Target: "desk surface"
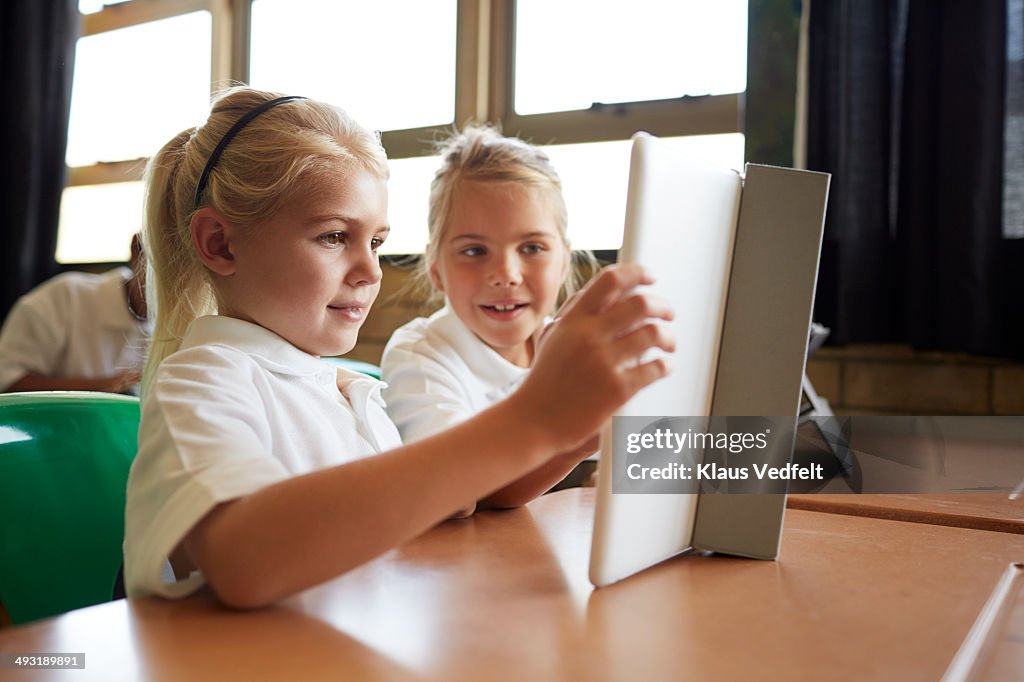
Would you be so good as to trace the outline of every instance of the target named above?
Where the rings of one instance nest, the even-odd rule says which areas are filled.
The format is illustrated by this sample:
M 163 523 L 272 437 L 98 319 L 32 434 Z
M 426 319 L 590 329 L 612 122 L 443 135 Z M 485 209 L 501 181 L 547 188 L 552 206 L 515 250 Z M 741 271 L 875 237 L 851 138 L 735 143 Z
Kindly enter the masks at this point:
M 593 490 L 573 489 L 542 497 L 521 511 L 482 513 L 469 520 L 449 522 L 363 567 L 273 608 L 248 613 L 226 611 L 204 593 L 179 602 L 148 599 L 109 603 L 0 633 L 0 652 L 85 652 L 86 670 L 17 675 L 11 679 L 264 679 L 625 680 L 640 679 L 939 680 L 1009 562 L 1024 559 L 1024 536 L 796 510 L 789 510 L 778 563 L 716 556 L 682 556 L 609 588 L 593 591 L 586 579 L 593 506 Z
M 1024 500 L 1008 500 L 1008 492 L 1024 478 L 1024 421 L 1014 417 L 865 417 L 855 427 L 850 417 L 850 428 L 857 438 L 850 440 L 849 458 L 858 484 L 850 488 L 839 479 L 824 489 L 838 493 L 793 494 L 787 499 L 789 508 L 1012 533 L 1024 534 Z M 805 427 L 798 434 L 798 453 L 812 458 L 826 450 L 819 432 Z M 869 490 L 876 494 L 847 494 L 850 490 Z
M 790 495 L 786 503 L 789 508 L 831 513 L 846 514 L 920 523 L 925 523 L 983 530 L 1024 534 L 1024 499 L 1011 501 L 1005 492 L 993 493 L 909 494 L 810 494 Z

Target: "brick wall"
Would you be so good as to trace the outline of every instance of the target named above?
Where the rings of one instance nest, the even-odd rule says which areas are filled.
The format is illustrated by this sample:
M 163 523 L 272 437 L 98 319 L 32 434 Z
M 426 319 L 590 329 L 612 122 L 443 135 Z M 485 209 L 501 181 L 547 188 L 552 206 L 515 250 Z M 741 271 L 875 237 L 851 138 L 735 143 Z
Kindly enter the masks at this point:
M 998 415 L 1024 415 L 1024 365 L 1001 360 L 954 353 L 917 352 L 905 345 L 856 345 L 843 348 L 826 347 L 818 350 L 808 363 L 808 375 L 816 391 L 828 400 L 837 414 Z

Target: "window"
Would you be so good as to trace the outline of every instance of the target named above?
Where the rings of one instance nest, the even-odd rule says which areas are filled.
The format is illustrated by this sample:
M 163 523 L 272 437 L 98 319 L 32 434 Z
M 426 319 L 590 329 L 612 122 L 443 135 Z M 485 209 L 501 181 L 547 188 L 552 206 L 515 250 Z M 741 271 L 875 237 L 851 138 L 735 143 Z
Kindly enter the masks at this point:
M 128 0 L 85 16 L 77 54 L 68 149 L 69 181 L 62 205 L 58 258 L 61 262 L 115 261 L 127 258 L 128 238 L 141 221 L 141 174 L 145 159 L 173 134 L 204 119 L 211 91 L 232 80 L 276 91 L 304 94 L 340 104 L 364 125 L 379 130 L 392 162 L 390 217 L 393 229 L 385 254 L 421 253 L 426 240 L 427 195 L 436 162 L 433 145 L 457 123 L 486 121 L 547 148 L 563 180 L 570 217 L 570 237 L 575 247 L 616 250 L 621 240 L 630 135 L 639 129 L 672 139 L 721 166 L 740 167 L 742 160 L 741 102 L 746 80 L 747 0 L 723 0 L 719 2 L 632 0 L 628 5 L 570 0 L 383 0 L 371 3 L 354 0 Z
M 380 130 L 393 130 L 450 124 L 454 119 L 456 0 L 432 0 L 428 3 L 406 0 L 377 0 L 373 3 L 330 0 L 253 0 L 249 84 L 261 89 L 301 94 L 337 104 L 366 126 Z
M 82 37 L 77 43 L 66 163 L 73 167 L 99 163 L 147 157 L 180 130 L 203 119 L 208 105 L 211 55 L 210 48 L 211 18 L 209 12 L 199 11 Z M 196 49 L 180 50 L 182 44 L 194 44 Z
M 140 229 L 142 216 L 142 172 L 147 158 L 178 132 L 204 119 L 208 107 L 213 60 L 213 2 L 151 0 L 112 4 L 95 13 L 82 16 L 82 34 L 76 46 L 66 162 L 69 168 L 68 181 L 62 200 L 56 259 L 63 263 L 127 261 L 131 235 Z M 83 0 L 80 9 L 93 9 Z
M 600 250 L 617 250 L 621 245 L 625 212 L 630 150 L 630 142 L 624 140 L 549 146 L 545 148 L 563 181 L 563 192 L 569 216 L 568 236 L 573 247 Z M 723 134 L 665 138 L 694 156 L 712 164 L 738 169 L 742 168 L 744 147 L 742 134 Z
M 516 5 L 515 110 L 519 115 L 590 108 L 595 102 L 604 104 L 735 93 L 745 90 L 746 64 L 746 2 L 735 0 L 709 3 L 703 0 L 632 0 L 628 3 L 595 3 L 584 0 L 519 0 Z

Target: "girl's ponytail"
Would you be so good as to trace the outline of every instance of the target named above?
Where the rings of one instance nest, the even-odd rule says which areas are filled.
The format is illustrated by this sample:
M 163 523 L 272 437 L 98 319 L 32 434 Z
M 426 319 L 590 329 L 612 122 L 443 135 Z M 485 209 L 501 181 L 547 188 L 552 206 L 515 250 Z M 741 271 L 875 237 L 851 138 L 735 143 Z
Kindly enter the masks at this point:
M 177 350 L 189 325 L 196 318 L 216 311 L 215 298 L 204 268 L 192 249 L 189 223 L 182 219 L 182 210 L 189 210 L 180 203 L 182 178 L 180 170 L 186 147 L 195 132 L 194 128 L 178 134 L 150 160 L 145 173 L 145 226 L 142 234 L 147 266 L 146 293 L 150 317 L 155 320 L 151 343 L 143 374 L 142 393 L 145 397 L 157 368 L 162 360 Z

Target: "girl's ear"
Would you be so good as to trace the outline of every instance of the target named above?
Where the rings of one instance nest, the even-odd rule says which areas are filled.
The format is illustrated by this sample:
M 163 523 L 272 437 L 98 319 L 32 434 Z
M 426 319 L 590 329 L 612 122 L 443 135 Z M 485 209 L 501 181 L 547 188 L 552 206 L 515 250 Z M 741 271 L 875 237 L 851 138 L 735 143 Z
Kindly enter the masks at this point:
M 445 293 L 442 278 L 441 278 L 436 260 L 430 265 L 428 271 L 431 282 L 437 291 L 443 294 Z
M 193 217 L 190 226 L 192 244 L 199 258 L 207 268 L 217 275 L 230 276 L 236 272 L 233 239 L 234 232 L 221 213 L 211 208 L 201 208 Z
M 570 243 L 566 240 L 565 245 L 565 257 L 561 274 L 561 281 L 566 283 L 570 275 L 573 261 L 573 257 Z

